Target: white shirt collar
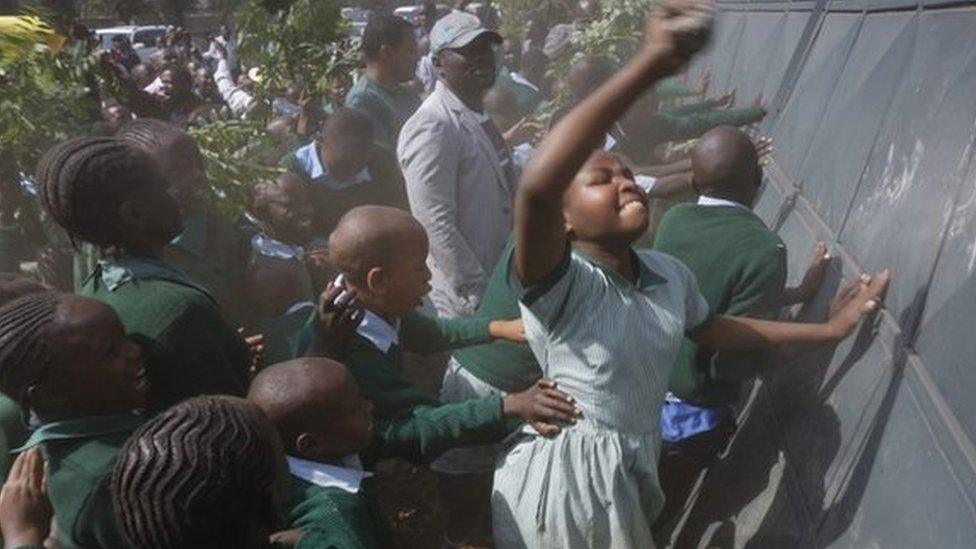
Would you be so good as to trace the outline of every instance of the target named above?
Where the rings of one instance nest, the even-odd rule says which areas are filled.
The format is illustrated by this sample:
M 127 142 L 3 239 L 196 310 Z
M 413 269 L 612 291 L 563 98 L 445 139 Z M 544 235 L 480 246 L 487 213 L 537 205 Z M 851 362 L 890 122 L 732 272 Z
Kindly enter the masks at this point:
M 742 208 L 751 211 L 750 208 L 740 203 L 729 200 L 701 195 L 699 198 L 697 204 L 701 206 L 730 206 Z
M 305 253 L 303 247 L 288 244 L 272 238 L 262 233 L 253 236 L 251 240 L 252 250 L 257 254 L 269 257 L 281 259 L 290 259 L 303 260 Z
M 368 168 L 365 167 L 350 179 L 345 181 L 339 181 L 329 173 L 327 167 L 320 161 L 318 153 L 318 145 L 315 141 L 295 151 L 295 156 L 306 172 L 309 179 L 315 184 L 322 184 L 334 190 L 342 190 L 357 186 L 370 181 L 371 177 Z
M 400 321 L 398 320 L 392 325 L 380 316 L 372 312 L 367 310 L 362 321 L 357 329 L 357 333 L 368 340 L 383 353 L 387 353 L 392 346 L 399 343 L 399 337 Z
M 340 489 L 350 493 L 358 493 L 363 479 L 370 477 L 372 473 L 364 471 L 358 455 L 350 455 L 343 459 L 344 466 L 336 466 L 302 459 L 290 456 L 286 456 L 287 463 L 291 474 L 315 485 L 327 488 L 331 487 Z
M 519 73 L 517 72 L 510 72 L 509 74 L 511 79 L 515 82 L 523 85 L 530 88 L 535 92 L 539 92 L 539 88 Z

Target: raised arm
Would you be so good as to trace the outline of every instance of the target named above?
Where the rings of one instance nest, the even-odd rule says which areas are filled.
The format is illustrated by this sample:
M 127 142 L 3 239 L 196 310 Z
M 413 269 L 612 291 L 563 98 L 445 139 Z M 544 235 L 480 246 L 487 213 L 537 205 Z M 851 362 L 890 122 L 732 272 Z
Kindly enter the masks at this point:
M 693 0 L 665 0 L 658 5 L 648 18 L 645 45 L 617 74 L 562 119 L 541 143 L 538 151 L 523 173 L 516 198 L 515 225 L 516 242 L 515 261 L 518 274 L 524 284 L 532 284 L 539 281 L 557 267 L 565 252 L 566 238 L 562 213 L 562 196 L 592 151 L 601 144 L 612 123 L 625 112 L 641 93 L 656 81 L 680 68 L 706 41 L 710 29 L 713 10 L 710 3 Z

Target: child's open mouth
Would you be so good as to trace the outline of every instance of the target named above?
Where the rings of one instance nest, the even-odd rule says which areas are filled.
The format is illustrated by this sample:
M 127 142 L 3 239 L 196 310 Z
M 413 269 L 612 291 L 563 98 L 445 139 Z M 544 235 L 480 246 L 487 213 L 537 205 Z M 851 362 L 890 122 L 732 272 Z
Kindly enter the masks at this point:
M 638 199 L 634 199 L 623 204 L 623 205 L 620 209 L 621 214 L 625 214 L 628 215 L 634 213 L 646 213 L 647 209 L 646 204 L 642 201 Z

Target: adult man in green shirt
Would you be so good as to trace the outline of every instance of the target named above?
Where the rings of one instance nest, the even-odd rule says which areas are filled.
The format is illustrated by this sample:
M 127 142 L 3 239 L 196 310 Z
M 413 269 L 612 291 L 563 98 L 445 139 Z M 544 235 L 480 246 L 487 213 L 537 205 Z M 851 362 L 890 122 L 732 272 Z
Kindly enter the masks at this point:
M 678 258 L 693 272 L 712 314 L 775 319 L 783 306 L 808 300 L 815 294 L 829 261 L 825 246 L 819 243 L 814 260 L 799 287 L 786 289 L 786 248 L 776 233 L 766 227 L 761 219 L 751 211 L 762 181 L 762 172 L 754 144 L 744 133 L 733 127 L 721 126 L 704 134 L 693 149 L 691 159 L 695 189 L 701 196 L 697 204 L 680 204 L 666 213 L 656 233 L 654 248 Z M 665 507 L 655 525 L 655 541 L 665 546 L 673 522 L 699 474 L 713 463 L 735 430 L 733 407 L 738 401 L 742 383 L 757 375 L 766 360 L 763 354 L 756 352 L 715 352 L 703 348 L 686 338 L 676 360 L 661 417 L 662 447 L 659 476 L 666 499 Z
M 367 113 L 373 124 L 375 142 L 380 146 L 391 151 L 395 150 L 400 129 L 406 121 L 420 105 L 420 96 L 407 84 L 414 78 L 418 57 L 417 45 L 413 29 L 409 22 L 399 17 L 386 14 L 372 16 L 364 31 L 362 47 L 366 62 L 365 73 L 359 77 L 347 95 L 345 106 L 359 109 Z

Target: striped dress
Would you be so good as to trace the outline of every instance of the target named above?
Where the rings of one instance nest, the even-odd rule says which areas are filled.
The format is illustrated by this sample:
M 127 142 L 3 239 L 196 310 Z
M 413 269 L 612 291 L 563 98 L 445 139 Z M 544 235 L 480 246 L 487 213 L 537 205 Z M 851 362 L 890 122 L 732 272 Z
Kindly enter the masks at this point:
M 509 283 L 521 293 L 522 314 L 529 343 L 546 376 L 575 398 L 585 417 L 553 438 L 542 438 L 527 426 L 500 458 L 495 473 L 492 506 L 494 538 L 498 547 L 652 548 L 651 525 L 664 504 L 657 476 L 657 465 L 660 446 L 659 417 L 673 363 L 685 333 L 708 318 L 708 307 L 690 271 L 676 259 L 655 251 L 632 252 L 639 274 L 636 284 L 573 251 L 548 278 L 529 288 L 521 288 L 513 272 Z

